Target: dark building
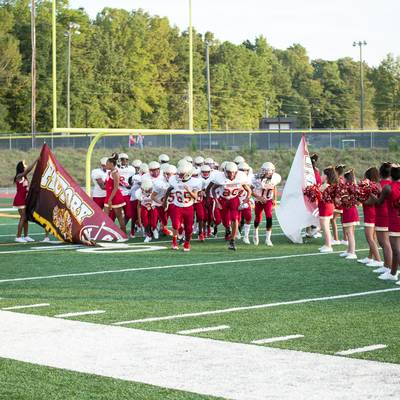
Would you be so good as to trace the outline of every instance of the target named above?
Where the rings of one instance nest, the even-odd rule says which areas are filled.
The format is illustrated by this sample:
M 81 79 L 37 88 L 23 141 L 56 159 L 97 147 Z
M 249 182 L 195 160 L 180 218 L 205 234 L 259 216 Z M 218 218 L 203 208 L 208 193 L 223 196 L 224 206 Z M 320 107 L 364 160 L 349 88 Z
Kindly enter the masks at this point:
M 260 121 L 260 129 L 263 130 L 292 130 L 297 128 L 297 121 L 296 117 L 288 117 L 280 116 L 282 117 L 270 118 L 262 118 Z

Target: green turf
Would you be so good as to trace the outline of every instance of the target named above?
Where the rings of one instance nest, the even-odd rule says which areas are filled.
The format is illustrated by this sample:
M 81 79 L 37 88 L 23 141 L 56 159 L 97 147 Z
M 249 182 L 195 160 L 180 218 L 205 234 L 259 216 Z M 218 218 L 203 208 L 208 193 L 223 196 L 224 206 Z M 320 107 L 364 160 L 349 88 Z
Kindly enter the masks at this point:
M 29 364 L 0 358 L 0 400 L 7 400 L 112 400 L 157 400 L 161 399 L 170 400 L 197 400 L 216 399 L 215 397 L 203 396 L 174 390 L 170 390 L 143 384 L 129 382 L 87 374 L 79 373 Z
M 342 259 L 337 254 L 321 255 L 317 251 L 323 241 L 313 239 L 302 245 L 295 245 L 288 242 L 278 227 L 274 227 L 273 248 L 239 244 L 237 253 L 229 252 L 224 241 L 211 239 L 203 243 L 194 240 L 191 253 L 175 252 L 168 249 L 145 253 L 83 254 L 75 250 L 41 251 L 7 254 L 1 252 L 27 250 L 43 244 L 10 244 L 13 239 L 17 221 L 9 218 L 0 218 L 0 236 L 0 247 L 0 279 L 18 278 L 124 269 L 144 268 L 146 270 L 73 277 L 0 283 L 0 308 L 33 303 L 50 303 L 49 307 L 21 310 L 26 313 L 51 316 L 62 313 L 92 310 L 106 310 L 104 314 L 77 317 L 76 320 L 105 324 L 122 321 L 248 306 L 393 288 L 400 288 L 392 283 L 380 281 L 370 268 Z M 388 292 L 361 297 L 242 311 L 230 313 L 126 325 L 135 328 L 172 333 L 186 329 L 218 325 L 229 325 L 230 329 L 196 335 L 221 340 L 245 343 L 264 338 L 300 334 L 305 338 L 271 344 L 267 346 L 326 354 L 333 354 L 342 350 L 376 344 L 384 344 L 388 347 L 382 350 L 356 354 L 351 357 L 396 363 L 400 363 L 400 344 L 395 333 L 400 331 L 400 312 L 399 292 Z M 60 382 L 62 388 L 69 379 L 88 388 L 89 398 L 102 398 L 97 391 L 107 380 L 63 371 L 43 369 L 43 373 L 55 377 L 48 382 L 42 380 L 43 387 L 49 390 Z M 132 384 L 111 380 L 115 389 L 128 394 L 138 390 L 144 398 L 170 398 L 159 389 L 151 389 Z M 20 370 L 27 369 L 27 385 L 43 368 L 7 361 L 8 374 L 7 383 L 16 380 Z M 357 229 L 357 248 L 367 248 L 362 229 Z M 242 260 L 289 256 L 295 257 L 246 262 Z M 42 229 L 32 224 L 31 233 L 41 236 Z M 181 264 L 181 268 L 147 269 L 157 266 L 170 266 Z M 21 392 L 16 387 L 15 398 L 35 398 L 31 397 L 19 397 Z M 61 391 L 63 399 L 73 387 Z M 214 262 L 229 260 L 234 262 L 218 264 Z M 359 251 L 359 255 L 363 257 L 368 253 Z M 342 245 L 334 250 L 345 250 Z M 134 243 L 141 243 L 141 239 L 135 239 Z M 160 244 L 169 247 L 169 242 Z

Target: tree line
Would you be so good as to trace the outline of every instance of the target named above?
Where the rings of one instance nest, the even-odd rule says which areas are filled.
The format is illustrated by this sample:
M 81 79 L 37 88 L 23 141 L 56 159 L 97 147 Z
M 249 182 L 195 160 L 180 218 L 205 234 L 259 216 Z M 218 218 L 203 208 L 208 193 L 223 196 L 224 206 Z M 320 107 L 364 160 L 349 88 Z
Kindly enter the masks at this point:
M 188 85 L 189 67 L 188 32 L 171 25 L 167 18 L 150 15 L 142 9 L 130 11 L 106 7 L 92 20 L 83 8 L 71 9 L 68 0 L 57 0 L 57 60 L 58 126 L 66 126 L 66 105 L 68 42 L 65 33 L 70 23 L 79 24 L 79 34 L 72 35 L 71 58 L 71 126 L 81 127 L 184 128 L 188 126 Z M 320 59 L 310 60 L 305 48 L 297 43 L 284 50 L 273 48 L 263 36 L 236 45 L 227 41 L 221 42 L 210 31 L 202 35 L 194 30 L 194 128 L 207 129 L 207 107 L 205 50 L 208 42 L 210 57 L 212 129 L 258 129 L 260 117 L 284 115 L 296 117 L 300 128 L 358 128 L 360 117 L 360 63 L 348 57 L 330 61 Z M 30 115 L 31 99 L 31 25 L 30 0 L 0 0 L 0 132 L 29 132 L 31 126 Z M 398 128 L 400 124 L 400 58 L 389 55 L 375 68 L 364 63 L 365 80 L 364 125 L 370 128 Z M 52 125 L 51 46 L 51 0 L 36 0 L 37 61 L 37 131 L 50 131 Z

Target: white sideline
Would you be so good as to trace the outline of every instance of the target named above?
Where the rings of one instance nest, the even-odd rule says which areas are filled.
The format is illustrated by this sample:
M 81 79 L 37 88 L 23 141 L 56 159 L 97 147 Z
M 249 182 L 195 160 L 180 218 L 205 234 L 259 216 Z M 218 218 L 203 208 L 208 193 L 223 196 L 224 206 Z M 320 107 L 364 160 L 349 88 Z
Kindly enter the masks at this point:
M 400 381 L 400 365 L 333 356 L 277 349 L 247 344 L 233 343 L 202 338 L 145 331 L 39 316 L 0 311 L 0 357 L 40 365 L 129 381 L 139 382 L 172 389 L 231 399 L 252 400 L 265 399 L 294 400 L 356 400 L 375 399 L 384 400 L 397 398 Z
M 25 305 L 15 306 L 3 308 L 1 309 L 6 311 L 10 310 L 15 310 L 32 308 L 46 307 L 51 305 L 48 303 L 41 303 L 39 304 Z
M 365 346 L 365 347 L 358 348 L 341 351 L 334 354 L 339 355 L 341 355 L 342 356 L 365 352 L 377 350 L 387 348 L 387 346 L 382 344 L 378 344 L 378 345 Z
M 223 309 L 199 312 L 166 316 L 158 317 L 152 317 L 128 321 L 116 322 L 112 325 L 119 325 L 119 326 L 138 323 L 161 321 L 202 316 L 224 314 L 242 311 L 261 309 L 290 305 L 310 303 L 315 302 L 335 300 L 349 298 L 359 297 L 390 292 L 400 291 L 400 288 L 389 288 L 391 289 L 373 290 L 375 291 L 362 292 L 331 296 L 305 299 L 291 301 L 271 303 L 249 306 L 238 307 Z
M 188 330 L 182 330 L 175 333 L 179 334 L 183 334 L 182 335 L 199 333 L 210 332 L 221 330 L 231 329 L 230 328 L 230 326 L 226 325 L 221 325 L 219 326 L 209 327 L 192 329 Z
M 144 271 L 158 270 L 179 268 L 204 266 L 226 264 L 236 264 L 272 260 L 287 259 L 300 257 L 321 256 L 325 256 L 342 253 L 343 249 L 339 251 L 335 251 L 331 253 L 313 253 L 295 254 L 283 256 L 275 256 L 245 259 L 214 261 L 198 263 L 194 263 L 170 265 L 152 267 L 134 268 L 130 268 L 115 270 L 108 270 L 91 272 L 87 272 L 67 274 L 50 275 L 7 279 L 0 280 L 0 284 L 3 283 L 38 280 L 55 279 L 69 277 L 88 276 L 110 274 L 131 272 Z M 357 252 L 369 251 L 369 249 L 361 249 Z
M 304 335 L 297 334 L 295 335 L 290 335 L 286 336 L 269 338 L 263 339 L 255 340 L 250 343 L 254 344 L 265 344 L 277 342 L 285 341 L 304 337 Z
M 106 312 L 103 310 L 95 310 L 93 311 L 86 311 L 70 313 L 60 314 L 53 316 L 56 318 L 66 318 L 79 316 L 92 315 L 102 314 Z

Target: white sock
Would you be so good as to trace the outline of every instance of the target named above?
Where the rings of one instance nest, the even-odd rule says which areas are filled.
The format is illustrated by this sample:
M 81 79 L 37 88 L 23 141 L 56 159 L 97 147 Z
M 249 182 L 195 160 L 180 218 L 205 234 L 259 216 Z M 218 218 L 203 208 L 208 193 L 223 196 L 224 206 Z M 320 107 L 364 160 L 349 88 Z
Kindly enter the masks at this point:
M 266 231 L 266 240 L 269 240 L 267 241 L 271 240 L 271 237 L 272 231 Z
M 257 228 L 259 227 L 255 228 L 254 232 L 254 236 L 257 236 L 258 238 L 258 234 L 259 228 Z
M 249 236 L 250 226 L 250 224 L 244 224 L 243 228 L 244 236 L 247 237 Z

